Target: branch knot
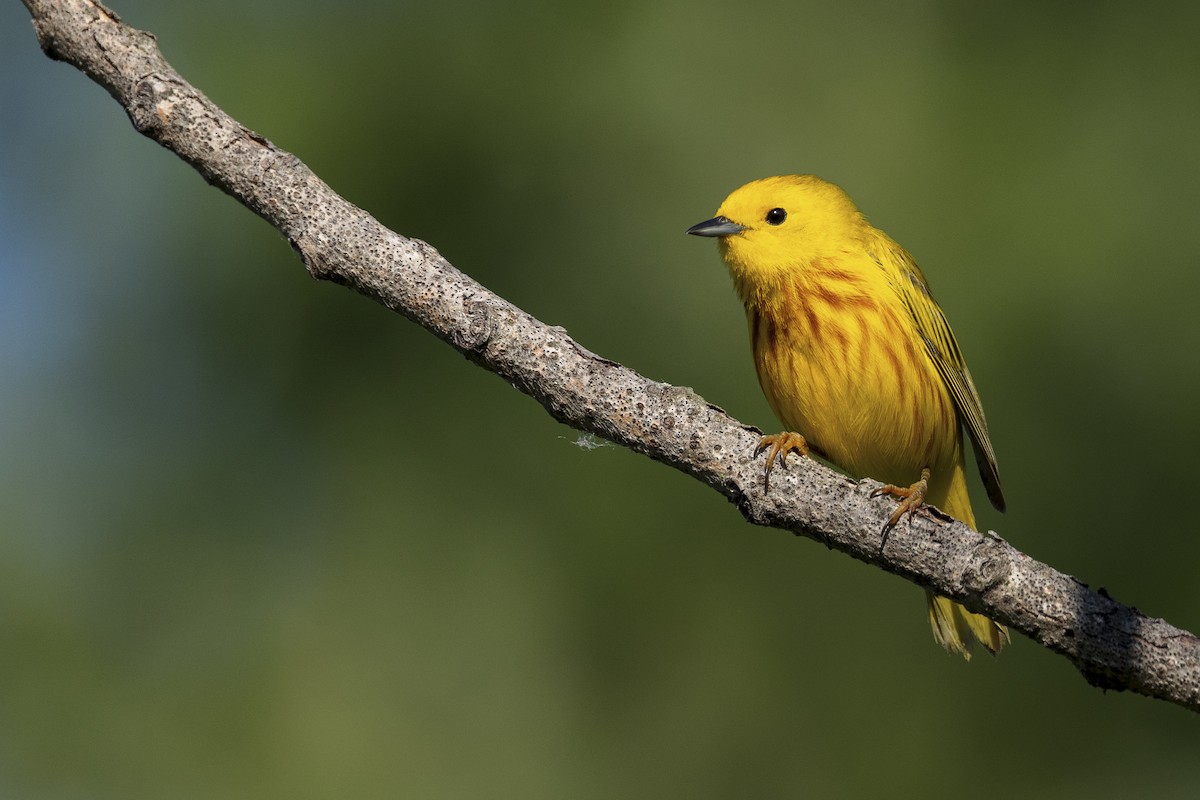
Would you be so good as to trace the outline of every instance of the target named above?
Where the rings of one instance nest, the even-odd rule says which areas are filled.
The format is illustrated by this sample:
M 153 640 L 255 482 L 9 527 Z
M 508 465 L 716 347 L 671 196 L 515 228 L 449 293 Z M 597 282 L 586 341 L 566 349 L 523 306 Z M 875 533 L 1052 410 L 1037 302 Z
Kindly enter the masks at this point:
M 466 322 L 452 333 L 452 341 L 455 346 L 464 351 L 478 352 L 484 348 L 496 332 L 496 322 L 492 306 L 486 299 L 468 294 L 463 298 L 462 305 Z
M 977 549 L 975 567 L 964 575 L 964 585 L 970 590 L 977 593 L 983 593 L 1004 582 L 1010 574 L 1013 566 L 1011 560 L 1001 547 L 997 546 L 994 539 L 985 539 Z M 982 549 L 982 553 L 977 552 Z

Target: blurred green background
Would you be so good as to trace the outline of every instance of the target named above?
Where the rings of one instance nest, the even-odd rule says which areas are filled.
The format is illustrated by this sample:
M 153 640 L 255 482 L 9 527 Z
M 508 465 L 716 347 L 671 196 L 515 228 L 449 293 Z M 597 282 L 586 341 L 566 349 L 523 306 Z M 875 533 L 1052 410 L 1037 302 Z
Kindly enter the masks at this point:
M 1200 785 L 1200 719 L 1166 703 L 1090 689 L 1068 663 L 1019 637 L 1004 657 L 964 664 L 933 645 L 918 589 L 802 539 L 745 525 L 723 498 L 680 474 L 615 447 L 584 449 L 533 402 L 399 317 L 344 289 L 310 280 L 280 235 L 133 129 L 109 96 L 73 69 L 43 57 L 19 2 L 0 4 L 0 796 L 28 798 L 389 797 L 453 798 L 1004 797 L 1194 797 Z M 812 171 L 843 185 L 875 221 L 917 256 L 954 324 L 984 399 L 1012 511 L 1001 517 L 979 502 L 980 521 L 1036 557 L 1182 627 L 1200 631 L 1194 451 L 1200 439 L 1200 259 L 1195 219 L 1200 203 L 1200 6 L 946 3 L 617 2 L 558 8 L 540 3 L 112 2 L 128 23 L 154 32 L 171 63 L 237 119 L 300 156 L 337 190 L 398 231 L 433 242 L 458 268 L 595 351 L 663 381 L 691 386 L 744 421 L 774 427 L 751 368 L 742 314 L 712 243 L 682 235 L 740 183 L 769 174 Z

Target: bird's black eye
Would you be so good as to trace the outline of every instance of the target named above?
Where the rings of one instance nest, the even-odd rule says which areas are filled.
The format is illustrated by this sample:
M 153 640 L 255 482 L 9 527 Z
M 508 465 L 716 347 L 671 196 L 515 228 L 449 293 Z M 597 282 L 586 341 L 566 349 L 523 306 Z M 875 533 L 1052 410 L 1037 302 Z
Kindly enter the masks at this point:
M 776 226 L 782 224 L 785 220 L 787 216 L 787 212 L 782 208 L 774 208 L 768 211 L 765 218 L 768 224 Z

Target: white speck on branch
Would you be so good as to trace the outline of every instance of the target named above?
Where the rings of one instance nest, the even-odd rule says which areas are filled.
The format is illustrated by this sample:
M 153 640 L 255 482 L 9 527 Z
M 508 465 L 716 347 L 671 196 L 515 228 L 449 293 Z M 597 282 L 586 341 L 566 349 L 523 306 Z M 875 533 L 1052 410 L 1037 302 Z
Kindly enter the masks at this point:
M 1146 615 L 1016 550 L 1004 540 L 942 517 L 917 515 L 892 531 L 882 551 L 880 532 L 890 507 L 867 498 L 875 482 L 858 484 L 810 460 L 798 460 L 777 474 L 769 496 L 763 495 L 762 462 L 752 457 L 760 432 L 731 418 L 688 388 L 659 383 L 584 349 L 561 329 L 544 324 L 461 273 L 427 243 L 392 232 L 334 192 L 293 155 L 239 124 L 180 76 L 164 59 L 153 36 L 122 24 L 116 14 L 93 0 L 24 0 L 45 54 L 79 68 L 116 98 L 138 130 L 187 161 L 206 179 L 259 215 L 285 235 L 313 277 L 345 285 L 407 317 L 542 404 L 554 418 L 581 431 L 603 437 L 691 475 L 730 499 L 750 522 L 801 534 L 965 604 L 1067 657 L 1093 685 L 1106 689 L 1130 690 L 1200 711 L 1200 638 Z

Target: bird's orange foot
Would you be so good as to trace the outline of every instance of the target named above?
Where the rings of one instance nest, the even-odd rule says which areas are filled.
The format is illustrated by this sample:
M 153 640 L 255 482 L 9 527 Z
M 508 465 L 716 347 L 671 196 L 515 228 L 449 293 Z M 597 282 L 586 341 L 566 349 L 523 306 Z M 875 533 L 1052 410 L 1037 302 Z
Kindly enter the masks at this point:
M 928 490 L 928 486 L 931 475 L 930 468 L 922 468 L 921 479 L 907 488 L 890 485 L 883 486 L 873 491 L 870 496 L 875 497 L 883 495 L 890 495 L 903 498 L 896 509 L 882 529 L 883 543 L 886 544 L 887 535 L 903 517 L 906 513 L 911 516 L 916 510 L 922 506 Z
M 803 457 L 808 455 L 808 448 L 806 440 L 802 435 L 792 432 L 763 436 L 754 453 L 755 457 L 769 448 L 764 475 L 764 493 L 769 492 L 769 476 L 773 466 L 777 463 L 782 467 L 786 467 L 786 459 L 788 455 L 794 452 Z

